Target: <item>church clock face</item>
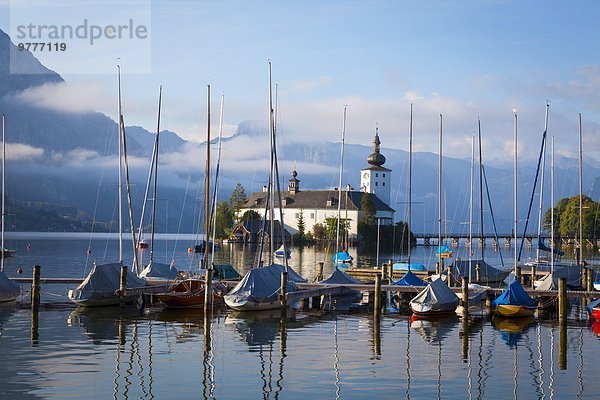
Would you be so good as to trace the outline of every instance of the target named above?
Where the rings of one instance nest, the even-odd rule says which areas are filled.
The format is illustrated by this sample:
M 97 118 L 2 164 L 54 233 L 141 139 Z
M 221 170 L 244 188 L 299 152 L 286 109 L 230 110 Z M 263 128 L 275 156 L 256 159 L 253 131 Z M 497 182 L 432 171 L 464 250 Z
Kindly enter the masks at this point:
M 368 179 L 369 175 L 368 173 L 364 173 L 363 177 L 365 178 L 363 179 Z

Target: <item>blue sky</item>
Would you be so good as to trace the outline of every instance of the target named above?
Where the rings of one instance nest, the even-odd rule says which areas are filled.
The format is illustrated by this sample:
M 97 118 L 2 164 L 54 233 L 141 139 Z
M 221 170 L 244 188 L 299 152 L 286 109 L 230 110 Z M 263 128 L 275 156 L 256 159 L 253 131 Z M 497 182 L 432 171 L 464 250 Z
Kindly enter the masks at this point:
M 267 58 L 273 61 L 274 79 L 279 82 L 280 128 L 285 141 L 339 140 L 343 106 L 348 104 L 348 143 L 370 144 L 378 122 L 383 147 L 407 149 L 408 112 L 411 101 L 415 108 L 415 149 L 437 152 L 438 114 L 444 114 L 445 154 L 466 159 L 470 154 L 470 138 L 480 116 L 482 120 L 485 154 L 490 161 L 500 163 L 512 157 L 512 108 L 519 109 L 520 152 L 522 158 L 535 158 L 543 126 L 545 101 L 551 100 L 550 134 L 557 135 L 557 153 L 574 156 L 577 148 L 577 112 L 583 113 L 586 161 L 600 160 L 600 137 L 598 44 L 600 37 L 596 19 L 600 13 L 598 1 L 515 1 L 511 0 L 415 1 L 394 0 L 366 1 L 235 1 L 231 0 L 179 1 L 151 1 L 151 73 L 128 74 L 128 67 L 137 61 L 126 54 L 99 54 L 106 59 L 121 57 L 126 122 L 154 129 L 158 86 L 164 86 L 164 115 L 162 126 L 190 140 L 202 141 L 205 134 L 206 83 L 213 87 L 213 106 L 216 111 L 220 94 L 225 94 L 225 131 L 229 136 L 244 119 L 266 124 Z M 114 115 L 116 84 L 112 67 L 103 74 L 63 74 L 68 87 L 59 89 L 69 96 L 51 96 L 54 106 L 73 111 L 88 108 Z M 0 27 L 8 32 L 10 1 L 0 0 Z M 68 19 L 69 8 L 52 1 L 58 14 Z M 48 93 L 33 93 L 42 103 L 48 99 Z M 88 2 L 91 16 L 96 2 Z M 16 3 L 35 3 L 25 0 Z

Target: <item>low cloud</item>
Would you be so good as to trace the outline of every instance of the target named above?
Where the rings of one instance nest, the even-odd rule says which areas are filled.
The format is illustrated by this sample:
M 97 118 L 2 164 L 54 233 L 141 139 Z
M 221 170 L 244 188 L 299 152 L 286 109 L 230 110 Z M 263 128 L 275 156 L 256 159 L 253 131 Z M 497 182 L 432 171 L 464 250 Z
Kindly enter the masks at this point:
M 44 149 L 35 147 L 26 144 L 16 143 L 6 143 L 6 156 L 7 160 L 16 161 L 26 160 L 30 160 L 40 158 L 44 155 Z
M 105 109 L 104 105 L 114 98 L 114 95 L 110 96 L 105 87 L 98 83 L 91 82 L 77 83 L 47 83 L 43 85 L 27 89 L 15 95 L 17 99 L 26 103 L 38 107 L 63 112 L 77 113 L 90 112 Z

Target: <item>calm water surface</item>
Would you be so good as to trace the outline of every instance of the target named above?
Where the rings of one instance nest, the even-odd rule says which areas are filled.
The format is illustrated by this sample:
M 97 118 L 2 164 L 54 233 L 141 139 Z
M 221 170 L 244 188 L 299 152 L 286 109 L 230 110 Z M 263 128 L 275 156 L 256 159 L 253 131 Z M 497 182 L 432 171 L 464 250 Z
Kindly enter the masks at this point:
M 66 305 L 66 289 L 54 284 L 42 287 L 45 306 L 34 316 L 29 309 L 16 306 L 0 308 L 0 398 L 29 398 L 62 399 L 66 398 L 121 399 L 147 398 L 166 399 L 200 398 L 343 399 L 386 398 L 441 399 L 502 398 L 543 399 L 600 398 L 597 360 L 600 356 L 600 326 L 589 324 L 580 309 L 574 304 L 568 327 L 562 331 L 554 321 L 530 318 L 514 321 L 474 317 L 464 322 L 458 317 L 435 321 L 418 321 L 388 311 L 377 324 L 371 314 L 353 313 L 299 312 L 289 318 L 281 319 L 279 312 L 242 314 L 217 307 L 207 317 L 199 310 L 174 310 L 125 308 L 79 309 Z M 7 263 L 6 272 L 11 277 L 20 266 L 31 277 L 31 265 L 42 264 L 42 277 L 81 277 L 93 261 L 115 261 L 119 243 L 104 236 L 89 240 L 89 236 L 29 236 L 9 241 L 19 253 Z M 157 240 L 156 259 L 164 262 L 174 258 L 179 269 L 196 268 L 198 260 L 186 250 L 194 242 L 192 237 L 175 239 Z M 290 264 L 309 279 L 314 275 L 314 265 L 325 258 L 321 251 L 306 247 L 301 253 L 295 249 Z M 217 255 L 217 262 L 229 261 L 244 268 L 251 267 L 255 248 L 226 246 Z M 431 249 L 418 248 L 414 257 L 427 263 Z M 355 254 L 361 262 L 374 263 L 374 255 Z M 391 257 L 382 253 L 380 261 Z

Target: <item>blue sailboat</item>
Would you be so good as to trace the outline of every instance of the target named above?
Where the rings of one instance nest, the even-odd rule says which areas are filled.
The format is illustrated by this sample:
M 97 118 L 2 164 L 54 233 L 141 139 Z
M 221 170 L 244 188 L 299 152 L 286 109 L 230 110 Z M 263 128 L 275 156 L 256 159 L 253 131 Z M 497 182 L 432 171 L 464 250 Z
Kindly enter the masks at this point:
M 535 312 L 537 308 L 537 301 L 531 298 L 526 292 L 520 283 L 516 279 L 508 285 L 507 289 L 492 302 L 492 309 L 494 313 L 506 317 L 523 317 L 532 316 Z

